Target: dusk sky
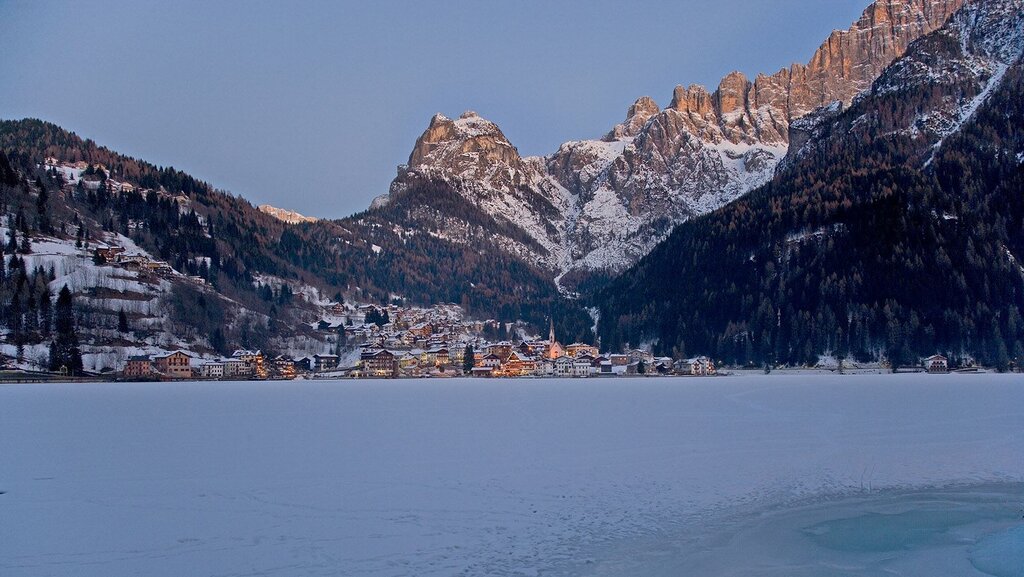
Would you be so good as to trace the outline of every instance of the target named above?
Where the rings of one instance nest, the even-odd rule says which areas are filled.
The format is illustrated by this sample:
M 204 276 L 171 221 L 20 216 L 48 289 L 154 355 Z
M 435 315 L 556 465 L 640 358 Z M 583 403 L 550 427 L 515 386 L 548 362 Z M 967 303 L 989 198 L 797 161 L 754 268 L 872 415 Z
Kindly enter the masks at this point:
M 622 118 L 634 99 L 647 94 L 666 107 L 676 84 L 702 83 L 712 88 L 729 71 L 773 72 L 793 62 L 805 62 L 832 29 L 849 27 L 870 0 L 725 0 L 521 2 L 170 2 L 156 1 L 62 2 L 0 0 L 0 119 L 35 117 L 53 122 L 119 152 L 162 165 L 171 165 L 258 204 L 268 203 L 318 217 L 342 217 L 363 209 L 384 191 L 435 112 L 456 116 L 468 108 L 497 123 L 523 155 L 552 153 L 565 140 L 599 137 Z

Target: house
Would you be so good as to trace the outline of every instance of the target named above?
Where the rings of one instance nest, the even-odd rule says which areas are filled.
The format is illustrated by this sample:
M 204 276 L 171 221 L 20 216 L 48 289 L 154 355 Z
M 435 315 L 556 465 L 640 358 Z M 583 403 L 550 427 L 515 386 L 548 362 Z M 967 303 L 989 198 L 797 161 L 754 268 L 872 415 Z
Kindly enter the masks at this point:
M 498 343 L 492 344 L 487 347 L 488 354 L 492 354 L 498 357 L 503 361 L 510 356 L 514 347 L 511 342 L 503 341 Z
M 397 375 L 398 367 L 398 363 L 394 354 L 385 349 L 374 351 L 365 351 L 361 354 L 360 363 L 363 375 L 371 377 L 382 377 L 389 378 Z
M 125 378 L 147 378 L 153 376 L 153 367 L 151 357 L 144 355 L 140 356 L 132 356 L 128 359 L 125 367 L 122 373 Z
M 600 354 L 596 347 L 582 343 L 574 343 L 566 347 L 566 353 L 571 357 L 576 358 L 582 356 L 596 357 Z
M 611 370 L 614 375 L 623 375 L 627 373 L 627 369 L 630 363 L 629 355 L 624 354 L 611 354 L 608 358 L 611 364 Z
M 154 357 L 154 366 L 156 371 L 167 377 L 175 379 L 189 379 L 193 377 L 191 362 L 192 356 L 182 351 L 174 351 L 176 352 Z
M 945 373 L 949 372 L 948 360 L 944 355 L 936 354 L 924 359 L 923 363 L 925 368 L 928 373 Z
M 571 376 L 576 377 L 589 377 L 591 372 L 591 368 L 594 357 L 587 355 L 582 355 L 573 359 L 572 362 Z
M 227 358 L 219 360 L 224 366 L 224 377 L 232 378 L 237 377 L 247 377 L 251 375 L 251 369 L 245 362 L 237 358 Z
M 449 364 L 449 350 L 444 347 L 436 347 L 438 348 L 433 348 L 423 353 L 422 360 L 426 365 L 439 366 L 444 366 Z
M 338 367 L 340 358 L 338 356 L 329 354 L 325 355 L 318 354 L 313 356 L 313 370 L 318 372 L 321 371 L 332 370 Z
M 508 358 L 502 368 L 503 374 L 507 376 L 524 376 L 534 374 L 536 370 L 536 363 L 534 359 L 517 351 L 513 351 Z
M 570 357 L 564 355 L 557 357 L 554 361 L 555 371 L 554 375 L 561 377 L 569 377 L 573 375 L 573 370 L 574 360 Z
M 684 360 L 677 364 L 677 370 L 681 375 L 702 376 L 714 375 L 716 372 L 713 362 L 706 356 L 700 356 L 690 359 Z
M 271 361 L 271 371 L 276 378 L 289 380 L 296 378 L 296 371 L 295 362 L 291 357 L 284 355 L 279 355 Z
M 224 371 L 225 367 L 223 362 L 215 361 L 200 361 L 195 368 L 198 377 L 205 379 L 220 379 L 224 377 Z
M 267 370 L 265 364 L 265 359 L 261 351 L 237 350 L 232 353 L 232 358 L 239 359 L 249 367 L 249 373 L 259 379 L 263 379 L 267 378 Z
M 293 366 L 297 372 L 307 372 L 312 370 L 313 364 L 313 359 L 310 357 L 303 357 L 293 361 Z
M 489 367 L 479 366 L 471 368 L 471 375 L 474 377 L 479 377 L 488 378 L 493 376 L 494 372 L 494 367 Z
M 476 365 L 481 367 L 485 367 L 493 369 L 497 369 L 501 367 L 502 363 L 502 359 L 497 355 L 492 353 L 484 356 L 477 361 Z
M 110 246 L 106 247 L 97 247 L 95 250 L 95 255 L 107 262 L 114 262 L 118 259 L 118 255 L 122 254 L 126 251 L 123 247 L 115 246 Z

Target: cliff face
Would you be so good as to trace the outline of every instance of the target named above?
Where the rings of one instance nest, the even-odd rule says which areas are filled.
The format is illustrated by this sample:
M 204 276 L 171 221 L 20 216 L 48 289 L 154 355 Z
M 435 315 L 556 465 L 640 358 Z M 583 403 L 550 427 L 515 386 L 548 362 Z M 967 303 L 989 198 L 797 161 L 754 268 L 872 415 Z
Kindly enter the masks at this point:
M 629 109 L 625 119 L 599 140 L 567 142 L 547 157 L 522 158 L 495 125 L 469 112 L 456 121 L 437 115 L 418 141 L 394 185 L 402 187 L 403 170 L 453 179 L 488 211 L 496 211 L 522 227 L 547 250 L 535 257 L 558 274 L 574 270 L 621 270 L 643 256 L 678 223 L 720 207 L 769 180 L 789 148 L 791 124 L 822 107 L 831 106 L 834 112 L 848 106 L 855 96 L 869 88 L 882 71 L 905 52 L 912 41 L 941 27 L 965 0 L 877 0 L 849 30 L 833 32 L 806 64 L 798 64 L 751 80 L 737 71 L 726 76 L 712 93 L 700 85 L 676 86 L 669 105 L 663 109 L 650 97 L 641 97 Z

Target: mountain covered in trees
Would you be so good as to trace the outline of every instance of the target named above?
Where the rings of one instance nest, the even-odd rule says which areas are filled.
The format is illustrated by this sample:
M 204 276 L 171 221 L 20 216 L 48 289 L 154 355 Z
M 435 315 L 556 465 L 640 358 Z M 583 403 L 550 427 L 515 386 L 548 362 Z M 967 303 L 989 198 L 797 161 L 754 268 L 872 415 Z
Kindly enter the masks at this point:
M 682 225 L 652 253 L 596 295 L 602 343 L 607 347 L 648 342 L 668 354 L 708 353 L 735 363 L 809 363 L 822 354 L 861 359 L 883 357 L 899 365 L 939 351 L 955 358 L 970 354 L 989 364 L 1005 368 L 1014 358 L 1024 360 L 1024 159 L 1024 4 L 1019 0 L 976 0 L 967 2 L 941 29 L 916 41 L 847 111 L 838 106 L 822 109 L 794 128 L 793 147 L 772 182 L 720 210 Z
M 535 265 L 508 253 L 491 234 L 503 226 L 462 199 L 443 182 L 412 182 L 397 196 L 409 202 L 375 208 L 342 220 L 289 224 L 261 211 L 242 198 L 227 193 L 180 171 L 121 155 L 47 122 L 30 119 L 0 122 L 0 213 L 8 216 L 17 239 L 43 238 L 75 240 L 96 246 L 99 235 L 119 235 L 181 273 L 201 280 L 205 287 L 187 282 L 171 282 L 157 311 L 139 312 L 138 325 L 158 325 L 186 341 L 198 340 L 200 347 L 223 351 L 239 346 L 274 350 L 274 339 L 310 336 L 306 326 L 311 319 L 309 303 L 296 294 L 306 286 L 324 299 L 381 304 L 397 301 L 415 306 L 451 302 L 462 305 L 471 316 L 509 321 L 528 320 L 541 330 L 553 315 L 561 332 L 572 338 L 591 340 L 591 320 L 578 304 L 561 297 L 552 280 Z M 47 158 L 88 166 L 78 187 L 69 187 L 62 174 L 43 163 Z M 115 325 L 117 310 L 96 310 L 95 323 Z M 454 241 L 446 214 L 458 214 L 463 229 Z M 107 179 L 133 185 L 116 193 L 104 184 Z M 80 290 L 103 292 L 84 283 Z M 141 300 L 138 289 L 128 296 Z M 88 179 L 98 186 L 83 187 Z

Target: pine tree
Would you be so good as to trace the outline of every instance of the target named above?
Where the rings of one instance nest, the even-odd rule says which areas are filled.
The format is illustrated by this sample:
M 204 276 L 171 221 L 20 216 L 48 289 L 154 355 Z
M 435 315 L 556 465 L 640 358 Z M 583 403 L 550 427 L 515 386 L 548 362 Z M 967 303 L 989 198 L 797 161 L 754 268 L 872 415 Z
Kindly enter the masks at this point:
M 129 329 L 127 316 L 123 308 L 121 308 L 118 315 L 118 331 L 122 333 L 128 333 Z
M 50 346 L 49 363 L 51 371 L 59 371 L 63 369 L 70 375 L 80 374 L 83 366 L 81 352 L 78 345 L 71 292 L 65 284 L 59 293 L 55 308 L 55 324 L 56 336 Z
M 464 351 L 463 368 L 464 373 L 468 374 L 471 373 L 475 365 L 475 352 L 473 347 L 471 344 L 467 344 Z

